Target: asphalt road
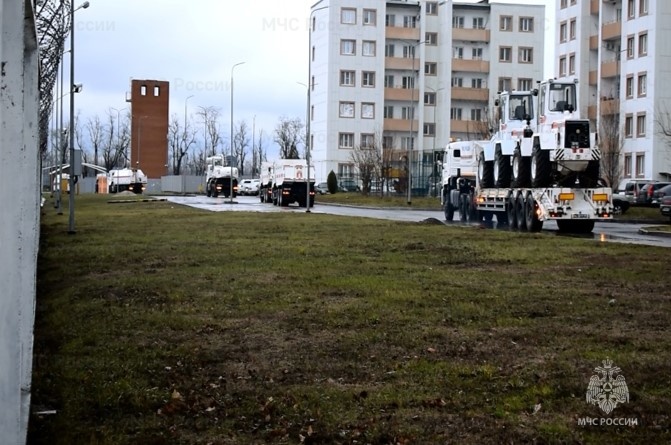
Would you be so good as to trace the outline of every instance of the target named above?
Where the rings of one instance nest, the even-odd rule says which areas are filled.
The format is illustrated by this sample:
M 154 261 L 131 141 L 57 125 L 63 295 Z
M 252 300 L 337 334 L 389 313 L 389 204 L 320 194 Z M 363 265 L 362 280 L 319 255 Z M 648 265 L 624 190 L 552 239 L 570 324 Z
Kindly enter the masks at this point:
M 211 211 L 237 211 L 265 213 L 270 212 L 305 212 L 305 208 L 298 207 L 294 204 L 288 207 L 278 207 L 271 204 L 260 203 L 259 198 L 255 196 L 237 196 L 231 205 L 230 198 L 209 198 L 203 195 L 197 196 L 170 196 L 165 198 L 169 201 L 178 204 Z M 317 213 L 412 222 L 418 222 L 433 218 L 445 223 L 443 212 L 434 210 L 417 210 L 409 208 L 397 208 L 379 209 L 355 207 L 338 205 L 327 205 L 318 203 L 311 209 L 311 213 Z M 608 222 L 606 223 L 597 223 L 592 234 L 588 235 L 575 235 L 581 238 L 590 239 L 600 242 L 614 242 L 664 247 L 671 247 L 671 237 L 665 237 L 654 235 L 639 233 L 639 229 L 647 225 L 639 224 Z M 543 227 L 543 233 L 558 236 L 574 236 L 559 234 L 556 223 L 552 221 L 546 221 Z M 465 223 L 454 222 L 448 224 L 461 225 Z M 507 226 L 499 230 L 508 230 Z M 457 213 L 454 218 L 458 220 Z

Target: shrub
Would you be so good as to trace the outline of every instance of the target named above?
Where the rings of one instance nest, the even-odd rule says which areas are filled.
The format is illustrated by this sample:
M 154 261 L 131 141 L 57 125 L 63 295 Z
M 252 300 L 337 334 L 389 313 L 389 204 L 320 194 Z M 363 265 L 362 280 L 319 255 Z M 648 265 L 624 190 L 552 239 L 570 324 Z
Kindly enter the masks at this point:
M 331 170 L 327 177 L 327 185 L 329 193 L 333 194 L 337 193 L 338 189 L 338 181 L 335 172 Z

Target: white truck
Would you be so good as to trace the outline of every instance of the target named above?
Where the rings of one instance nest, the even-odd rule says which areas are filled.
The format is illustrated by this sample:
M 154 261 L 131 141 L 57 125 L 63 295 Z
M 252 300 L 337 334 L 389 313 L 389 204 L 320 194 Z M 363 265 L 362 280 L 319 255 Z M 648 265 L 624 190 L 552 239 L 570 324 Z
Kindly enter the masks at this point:
M 308 181 L 307 162 L 302 159 L 281 159 L 271 163 L 262 163 L 260 199 L 264 202 L 271 202 L 275 205 L 282 206 L 287 206 L 292 203 L 298 203 L 300 207 L 313 206 L 315 194 L 314 187 L 315 180 L 314 175 L 315 170 L 313 165 L 310 169 L 310 177 Z
M 141 194 L 145 191 L 147 184 L 147 177 L 141 169 L 134 169 L 124 168 L 122 169 L 113 169 L 107 172 L 107 181 L 108 193 L 120 193 L 126 191 L 130 191 L 136 194 Z
M 549 80 L 540 83 L 539 89 L 529 92 L 503 92 L 498 101 L 500 121 L 498 131 L 490 141 L 473 141 L 448 145 L 444 156 L 443 175 L 443 196 L 446 218 L 451 220 L 450 212 L 459 209 L 463 210 L 462 219 L 483 219 L 490 222 L 495 214 L 499 223 L 507 223 L 512 228 L 531 231 L 541 231 L 544 220 L 556 220 L 560 230 L 583 233 L 592 231 L 595 221 L 613 219 L 612 189 L 599 186 L 599 169 L 600 151 L 596 144 L 596 134 L 590 131 L 589 121 L 578 116 L 577 81 L 563 81 Z M 475 185 L 471 174 L 477 161 Z M 460 183 L 470 185 L 459 188 Z
M 205 192 L 207 197 L 218 197 L 221 193 L 225 197 L 236 197 L 237 193 L 239 173 L 237 167 L 226 165 L 226 158 L 222 155 L 214 155 L 206 158 L 206 179 Z

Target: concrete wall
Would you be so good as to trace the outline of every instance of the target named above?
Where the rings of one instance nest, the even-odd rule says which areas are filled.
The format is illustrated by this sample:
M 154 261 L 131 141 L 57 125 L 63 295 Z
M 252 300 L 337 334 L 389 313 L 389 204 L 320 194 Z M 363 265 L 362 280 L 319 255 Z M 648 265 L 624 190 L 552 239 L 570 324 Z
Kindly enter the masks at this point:
M 38 59 L 34 12 L 30 0 L 0 0 L 0 60 L 2 64 L 0 79 L 0 202 L 4 204 L 0 217 L 0 281 L 2 288 L 0 295 L 0 443 L 9 445 L 25 443 L 30 406 L 30 395 L 37 256 L 38 249 L 40 200 L 39 189 L 40 171 L 38 141 Z
M 165 176 L 161 178 L 161 188 L 164 193 L 203 193 L 205 182 L 205 176 L 183 175 L 178 176 Z

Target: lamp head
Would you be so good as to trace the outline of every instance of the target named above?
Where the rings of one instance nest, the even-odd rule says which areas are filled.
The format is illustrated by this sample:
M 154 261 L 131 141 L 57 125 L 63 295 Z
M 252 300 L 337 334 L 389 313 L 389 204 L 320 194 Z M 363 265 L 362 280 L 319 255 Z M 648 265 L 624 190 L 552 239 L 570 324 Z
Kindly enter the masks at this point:
M 85 1 L 81 6 L 81 8 L 86 9 L 90 6 L 90 3 L 87 1 Z

